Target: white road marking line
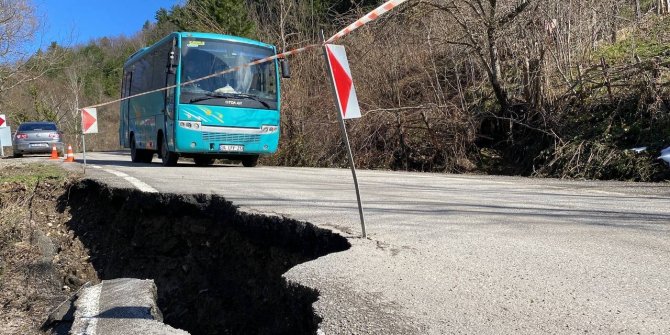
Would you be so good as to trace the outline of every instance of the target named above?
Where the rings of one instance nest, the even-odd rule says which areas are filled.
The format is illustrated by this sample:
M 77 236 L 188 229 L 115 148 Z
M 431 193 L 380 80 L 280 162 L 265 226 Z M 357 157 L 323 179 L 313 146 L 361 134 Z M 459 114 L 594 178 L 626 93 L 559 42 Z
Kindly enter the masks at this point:
M 101 166 L 93 165 L 89 165 L 92 167 L 96 169 L 102 169 L 102 167 Z
M 145 183 L 133 177 L 129 176 L 123 178 L 132 184 L 141 191 L 147 193 L 159 193 L 158 190 L 157 190 Z
M 109 169 L 103 169 L 103 171 L 110 173 L 118 177 L 122 177 L 123 178 L 129 176 L 126 174 L 115 170 Z
M 138 189 L 143 192 L 150 193 L 160 193 L 156 189 L 134 177 L 132 177 L 122 172 L 110 169 L 103 169 L 103 171 L 107 172 L 116 176 L 122 178 L 130 183 Z

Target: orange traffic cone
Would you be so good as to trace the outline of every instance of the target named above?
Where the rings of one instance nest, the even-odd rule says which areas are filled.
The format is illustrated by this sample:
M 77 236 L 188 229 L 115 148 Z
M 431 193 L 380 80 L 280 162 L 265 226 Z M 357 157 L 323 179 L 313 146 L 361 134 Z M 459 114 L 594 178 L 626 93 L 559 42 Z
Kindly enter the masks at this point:
M 74 162 L 74 154 L 71 145 L 68 145 L 67 155 L 66 158 L 65 162 Z
M 58 160 L 58 154 L 57 149 L 55 143 L 52 148 L 51 157 L 50 155 L 50 160 Z

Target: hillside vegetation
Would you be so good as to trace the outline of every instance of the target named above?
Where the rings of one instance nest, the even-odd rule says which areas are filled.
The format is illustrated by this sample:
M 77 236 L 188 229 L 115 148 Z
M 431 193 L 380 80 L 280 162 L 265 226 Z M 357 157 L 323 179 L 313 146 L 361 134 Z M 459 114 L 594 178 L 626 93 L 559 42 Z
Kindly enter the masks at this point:
M 346 45 L 364 117 L 348 123 L 357 166 L 364 168 L 444 172 L 506 174 L 547 177 L 660 181 L 670 178 L 669 169 L 656 159 L 659 149 L 670 145 L 670 19 L 667 1 L 590 0 L 578 1 L 542 0 L 410 0 L 392 13 L 340 41 Z M 148 22 L 132 37 L 111 36 L 76 46 L 50 45 L 47 49 L 26 58 L 22 70 L 28 80 L 0 91 L 0 106 L 14 123 L 31 119 L 55 119 L 68 131 L 70 142 L 78 142 L 75 107 L 119 98 L 122 64 L 130 54 L 175 30 L 216 32 L 250 37 L 277 45 L 281 51 L 320 41 L 321 30 L 331 35 L 383 1 L 293 0 L 189 0 L 183 5 L 158 10 L 155 23 Z M 291 58 L 293 79 L 284 80 L 280 152 L 261 161 L 265 165 L 314 166 L 345 166 L 347 162 L 320 51 Z M 99 109 L 101 134 L 87 138 L 87 144 L 98 150 L 118 148 L 118 104 Z M 629 149 L 643 146 L 649 149 L 639 154 Z

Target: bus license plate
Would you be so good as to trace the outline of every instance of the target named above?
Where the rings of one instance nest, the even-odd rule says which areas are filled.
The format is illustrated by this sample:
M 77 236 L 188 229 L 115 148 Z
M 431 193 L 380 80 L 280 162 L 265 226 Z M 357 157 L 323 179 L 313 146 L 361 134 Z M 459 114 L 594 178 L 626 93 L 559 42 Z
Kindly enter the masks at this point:
M 221 151 L 230 152 L 240 152 L 244 151 L 244 146 L 240 145 L 226 145 L 222 144 L 219 146 L 219 150 Z

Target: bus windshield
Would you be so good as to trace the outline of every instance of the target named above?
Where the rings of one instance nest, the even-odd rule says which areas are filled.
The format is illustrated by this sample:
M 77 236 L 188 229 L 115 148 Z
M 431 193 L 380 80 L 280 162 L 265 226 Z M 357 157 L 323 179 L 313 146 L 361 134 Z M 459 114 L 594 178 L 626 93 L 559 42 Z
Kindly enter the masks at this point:
M 262 64 L 242 68 L 233 72 L 184 85 L 181 88 L 180 103 L 196 104 L 267 109 L 277 109 L 277 90 L 276 83 L 275 62 L 267 62 Z M 273 49 L 237 43 L 211 39 L 185 38 L 182 42 L 181 65 L 181 84 L 186 82 L 242 65 L 273 55 Z

